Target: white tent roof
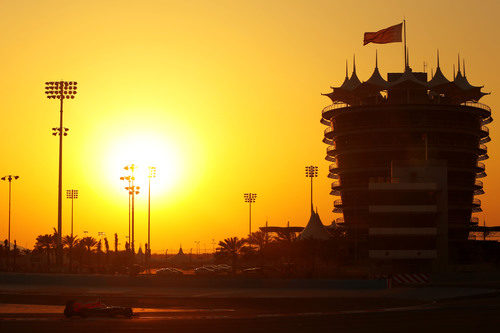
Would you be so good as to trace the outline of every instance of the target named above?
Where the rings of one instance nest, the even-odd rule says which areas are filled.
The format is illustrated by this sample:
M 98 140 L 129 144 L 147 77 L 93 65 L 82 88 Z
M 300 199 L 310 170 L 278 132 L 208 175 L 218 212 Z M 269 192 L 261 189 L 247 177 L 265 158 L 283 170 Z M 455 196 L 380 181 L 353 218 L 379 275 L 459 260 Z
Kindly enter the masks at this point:
M 331 238 L 330 234 L 322 223 L 320 219 L 319 214 L 311 209 L 311 216 L 307 225 L 303 231 L 302 231 L 298 237 L 298 239 L 307 239 L 322 240 L 326 240 Z

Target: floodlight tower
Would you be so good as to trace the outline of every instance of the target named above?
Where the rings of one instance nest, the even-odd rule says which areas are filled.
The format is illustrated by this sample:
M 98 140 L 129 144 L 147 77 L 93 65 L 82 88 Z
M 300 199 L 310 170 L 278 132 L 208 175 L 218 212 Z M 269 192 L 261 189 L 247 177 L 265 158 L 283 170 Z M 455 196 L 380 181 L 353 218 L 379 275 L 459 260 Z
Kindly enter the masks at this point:
M 71 237 L 73 237 L 73 217 L 74 199 L 78 199 L 78 190 L 76 189 L 69 189 L 71 190 L 66 190 L 66 195 L 67 199 L 71 199 Z
M 246 193 L 245 192 L 244 197 L 245 202 L 249 203 L 249 235 L 251 235 L 251 229 L 252 231 L 251 224 L 251 204 L 255 202 L 257 195 L 258 194 L 252 193 Z
M 151 178 L 155 178 L 156 176 L 156 167 L 154 167 L 150 166 L 149 168 L 148 166 L 149 171 L 148 178 L 148 248 L 147 257 L 150 257 L 151 251 L 150 232 L 150 206 L 151 190 L 150 192 L 151 186 Z
M 10 182 L 9 183 L 9 200 L 8 219 L 8 248 L 10 251 L 11 238 L 10 240 L 11 232 L 11 186 L 12 180 L 15 180 L 19 179 L 19 176 L 9 175 L 6 176 L 2 177 L 1 180 Z
M 124 188 L 129 191 L 129 194 L 131 198 L 131 247 L 132 253 L 135 253 L 135 216 L 135 195 L 139 194 L 140 187 L 134 185 L 135 178 L 134 173 L 136 168 L 135 164 L 124 166 L 124 170 L 130 171 L 129 179 L 129 186 Z M 127 177 L 121 177 L 125 179 Z
M 120 180 L 123 180 L 128 182 L 128 187 L 125 187 L 129 195 L 128 198 L 128 240 L 129 246 L 130 248 L 131 234 L 131 196 L 129 188 L 131 185 L 131 177 L 130 175 L 128 176 L 120 177 Z
M 59 135 L 59 166 L 58 189 L 58 224 L 57 247 L 57 262 L 58 266 L 62 267 L 62 244 L 61 240 L 62 234 L 62 150 L 63 136 L 67 136 L 68 128 L 63 128 L 63 103 L 64 99 L 74 99 L 77 92 L 77 82 L 71 81 L 59 81 L 55 82 L 45 82 L 45 93 L 48 99 L 60 99 L 60 123 L 58 128 L 52 128 L 54 136 Z
M 313 210 L 313 178 L 317 177 L 318 175 L 318 167 L 316 166 L 310 165 L 312 166 L 306 166 L 305 169 L 305 176 L 311 179 L 311 210 Z

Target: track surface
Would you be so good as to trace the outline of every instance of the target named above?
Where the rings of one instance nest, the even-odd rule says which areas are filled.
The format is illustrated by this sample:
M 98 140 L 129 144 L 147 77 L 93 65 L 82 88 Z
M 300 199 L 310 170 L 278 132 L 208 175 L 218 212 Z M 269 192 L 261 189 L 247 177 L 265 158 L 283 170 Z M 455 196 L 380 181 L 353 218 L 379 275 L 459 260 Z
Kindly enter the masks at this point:
M 60 313 L 62 307 L 58 306 L 0 304 L 0 332 L 97 332 L 257 332 L 452 332 L 476 332 L 483 329 L 491 332 L 500 331 L 500 298 L 497 294 L 492 296 L 423 303 L 419 304 L 381 307 L 374 304 L 363 304 L 362 299 L 357 306 L 346 301 L 345 308 L 341 302 L 323 303 L 319 308 L 313 299 L 303 300 L 301 304 L 291 304 L 286 299 L 276 300 L 270 306 L 265 304 L 237 305 L 233 308 L 138 308 L 134 309 L 137 314 L 133 319 L 111 318 L 76 318 L 66 319 Z

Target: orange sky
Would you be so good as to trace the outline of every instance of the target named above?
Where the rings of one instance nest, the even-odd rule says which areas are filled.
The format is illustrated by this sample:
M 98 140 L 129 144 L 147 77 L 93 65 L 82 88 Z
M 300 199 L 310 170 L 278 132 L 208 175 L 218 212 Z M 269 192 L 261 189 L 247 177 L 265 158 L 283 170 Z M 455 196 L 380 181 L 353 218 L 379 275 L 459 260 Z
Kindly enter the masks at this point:
M 328 162 L 324 160 L 326 145 L 321 142 L 324 128 L 319 122 L 322 108 L 330 101 L 319 94 L 344 80 L 345 59 L 356 53 L 359 77 L 366 80 L 373 69 L 375 49 L 379 51 L 379 64 L 382 73 L 402 70 L 402 45 L 398 44 L 361 46 L 363 32 L 381 29 L 407 19 L 410 62 L 414 70 L 422 70 L 424 61 L 434 69 L 436 48 L 440 49 L 442 71 L 450 78 L 458 51 L 466 61 L 469 81 L 494 93 L 481 101 L 493 107 L 493 118 L 500 100 L 495 92 L 500 85 L 498 66 L 499 1 L 486 1 L 473 5 L 468 1 L 375 1 L 153 1 L 101 1 L 18 0 L 0 2 L 0 48 L 2 119 L 0 126 L 0 176 L 12 173 L 22 176 L 13 186 L 12 238 L 23 246 L 32 246 L 36 235 L 50 232 L 57 223 L 57 171 L 58 143 L 50 129 L 58 125 L 58 104 L 44 97 L 44 82 L 52 80 L 76 80 L 80 84 L 77 98 L 66 103 L 64 124 L 71 129 L 64 141 L 64 189 L 78 188 L 81 196 L 75 203 L 75 232 L 82 236 L 84 230 L 95 237 L 103 231 L 110 237 L 117 231 L 122 245 L 128 229 L 128 198 L 120 179 L 122 165 L 134 161 L 144 173 L 150 163 L 158 167 L 158 177 L 152 185 L 152 247 L 154 252 L 176 249 L 181 242 L 187 252 L 200 240 L 200 248 L 212 249 L 212 239 L 246 235 L 248 228 L 248 208 L 243 201 L 243 192 L 254 192 L 259 195 L 253 209 L 253 226 L 262 226 L 267 219 L 271 225 L 305 225 L 308 218 L 309 184 L 304 176 L 304 166 L 312 163 L 320 167 L 315 189 L 315 202 L 325 225 L 333 219 Z M 488 224 L 499 225 L 500 208 L 493 199 L 500 196 L 500 177 L 495 121 L 489 125 L 492 141 L 488 146 L 486 193 L 480 197 Z M 136 201 L 136 247 L 146 242 L 147 194 L 145 186 Z M 0 184 L 0 238 L 7 238 L 7 183 Z M 70 202 L 64 198 L 63 232 L 70 232 Z

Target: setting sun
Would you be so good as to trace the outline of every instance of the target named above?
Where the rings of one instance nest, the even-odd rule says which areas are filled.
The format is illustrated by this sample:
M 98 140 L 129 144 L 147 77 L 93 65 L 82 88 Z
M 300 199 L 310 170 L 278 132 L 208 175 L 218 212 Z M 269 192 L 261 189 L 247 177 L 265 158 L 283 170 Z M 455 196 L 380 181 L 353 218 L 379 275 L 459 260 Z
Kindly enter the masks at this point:
M 106 172 L 114 184 L 118 174 L 124 173 L 123 168 L 127 165 L 134 164 L 136 167 L 135 171 L 136 185 L 143 187 L 147 185 L 147 177 L 149 173 L 148 167 L 156 167 L 157 172 L 152 191 L 158 193 L 166 192 L 172 189 L 175 185 L 179 183 L 183 176 L 182 160 L 180 155 L 175 146 L 160 134 L 154 133 L 138 133 L 131 136 L 127 135 L 119 138 L 109 146 L 110 148 L 104 160 L 107 169 Z

